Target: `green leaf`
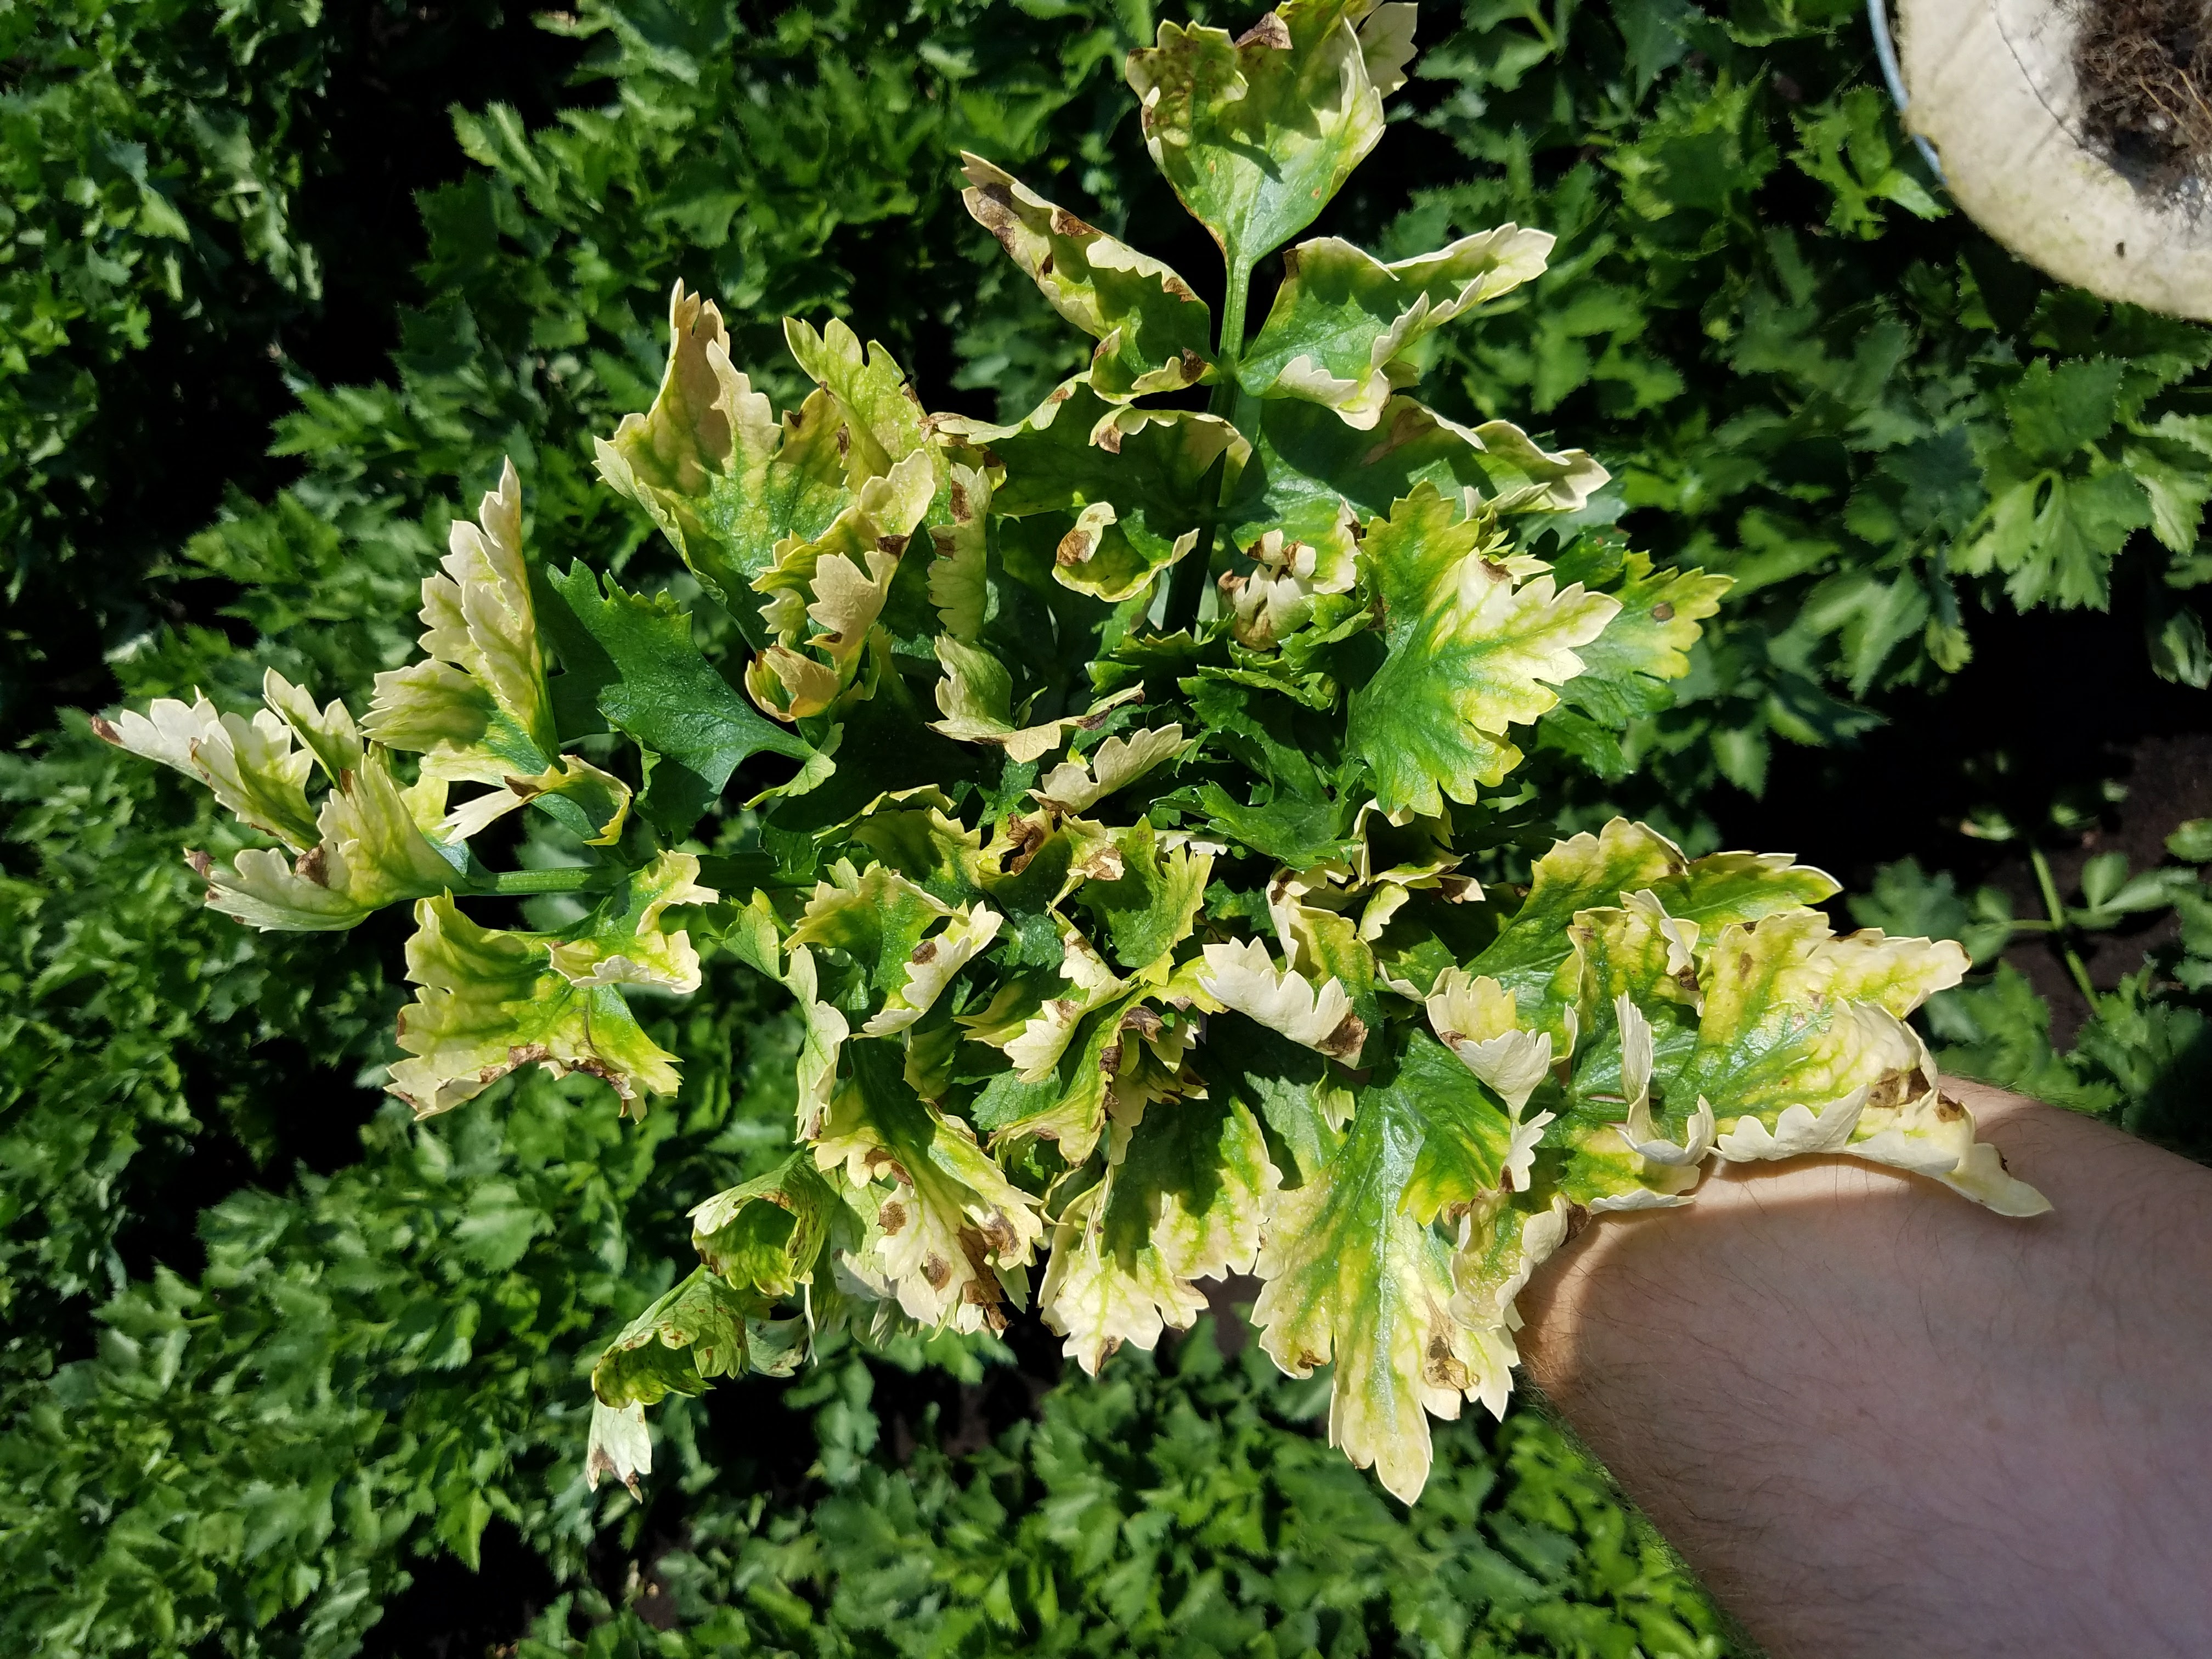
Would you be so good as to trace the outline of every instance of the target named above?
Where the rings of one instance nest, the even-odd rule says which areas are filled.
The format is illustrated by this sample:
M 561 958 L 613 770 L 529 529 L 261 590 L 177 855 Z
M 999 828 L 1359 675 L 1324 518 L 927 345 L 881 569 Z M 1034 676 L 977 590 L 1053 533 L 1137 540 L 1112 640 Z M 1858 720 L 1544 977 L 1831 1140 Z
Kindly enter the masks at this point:
M 701 1395 L 710 1379 L 742 1371 L 746 1359 L 746 1316 L 760 1310 L 759 1299 L 732 1287 L 702 1267 L 652 1304 L 629 1324 L 602 1353 L 592 1370 L 592 1391 L 599 1404 L 612 1408 L 656 1404 L 671 1392 L 689 1395 Z
M 2201 865 L 2212 863 L 2212 818 L 2197 818 L 2184 822 L 2166 839 L 2166 847 L 2170 854 L 2185 863 Z
M 798 411 L 778 421 L 772 404 L 730 361 L 728 337 L 717 307 L 686 292 L 679 280 L 671 295 L 669 362 L 651 410 L 624 416 L 611 439 L 596 440 L 596 464 L 602 480 L 642 507 L 714 596 L 732 610 L 750 635 L 757 635 L 744 597 L 752 582 L 772 565 L 775 548 L 788 537 L 811 542 L 843 511 L 866 475 L 848 438 L 843 410 L 828 391 L 816 391 Z
M 965 1332 L 1004 1328 L 1004 1302 L 1023 1298 L 1025 1273 L 1043 1229 L 1032 1200 L 1011 1183 L 965 1127 L 921 1099 L 904 1079 L 902 1056 L 891 1043 L 862 1039 L 847 1046 L 850 1073 L 838 1090 L 814 1156 L 825 1172 L 842 1164 L 854 1206 L 875 1210 L 862 1246 L 848 1259 L 854 1270 L 873 1282 L 911 1318 L 932 1328 L 951 1328 Z
M 1063 384 L 1020 425 L 1002 428 L 948 417 L 940 428 L 988 447 L 1006 468 L 1006 480 L 993 495 L 992 510 L 1014 518 L 1070 512 L 1079 516 L 1057 548 L 1054 575 L 1064 586 L 1115 604 L 1142 592 L 1159 572 L 1189 552 L 1214 508 L 1214 468 L 1225 458 L 1233 471 L 1249 449 L 1234 427 L 1215 416 L 1179 410 L 1144 410 L 1109 404 L 1081 376 Z
M 2063 608 L 2104 608 L 2108 601 L 2111 564 L 2134 531 L 2152 524 L 2152 507 L 2142 484 L 2122 467 L 2107 467 L 2082 475 L 2042 470 L 2024 476 L 2001 459 L 1990 474 L 1991 501 L 1985 528 L 1957 553 L 1956 568 L 1968 574 L 1995 570 L 2006 575 L 2006 594 L 2021 609 L 2046 603 Z
M 1406 1503 L 1414 1501 L 1426 1482 L 1432 1454 L 1427 1416 L 1456 1419 L 1462 1397 L 1480 1400 L 1501 1413 L 1510 1383 L 1511 1349 L 1492 1332 L 1472 1328 L 1452 1317 L 1451 1248 L 1438 1233 L 1408 1213 L 1407 1194 L 1425 1137 L 1423 1108 L 1407 1092 L 1386 1084 L 1362 1088 L 1348 1131 L 1316 1178 L 1276 1194 L 1258 1269 L 1265 1285 L 1253 1314 L 1265 1350 L 1286 1373 L 1303 1377 L 1333 1360 L 1329 1437 L 1359 1468 L 1373 1468 L 1384 1487 Z
M 1142 102 L 1144 135 L 1153 158 L 1189 211 L 1208 228 L 1235 272 L 1249 273 L 1256 261 L 1310 223 L 1382 136 L 1383 97 L 1401 86 L 1412 50 L 1413 7 L 1354 0 L 1289 0 L 1238 39 L 1205 25 L 1161 24 L 1156 45 L 1129 55 L 1127 81 Z
M 1546 453 L 1511 423 L 1496 420 L 1469 429 L 1447 421 L 1409 398 L 1393 398 L 1385 406 L 1376 431 L 1355 430 L 1329 410 L 1296 398 L 1269 399 L 1262 404 L 1250 459 L 1237 476 L 1224 508 L 1229 535 L 1239 549 L 1249 549 L 1271 531 L 1334 555 L 1351 556 L 1354 523 L 1389 515 L 1395 503 L 1425 484 L 1455 500 L 1471 489 L 1501 513 L 1579 509 L 1608 475 L 1582 450 Z
M 2169 412 L 2122 449 L 2123 459 L 2149 499 L 2152 514 L 2151 526 L 2160 543 L 2175 554 L 2190 555 L 2197 547 L 2206 504 L 2212 500 L 2212 420 Z
M 478 525 L 455 522 L 441 571 L 422 583 L 424 662 L 376 676 L 374 698 L 362 729 L 371 739 L 390 748 L 422 751 L 432 775 L 498 784 L 511 774 L 537 775 L 552 764 L 559 745 L 538 631 L 530 571 L 522 549 L 520 484 L 511 460 L 504 463 L 499 490 L 482 497 Z
M 1114 1130 L 1116 1152 L 1101 1182 L 1067 1204 L 1054 1230 L 1051 1261 L 1040 1291 L 1040 1310 L 1048 1327 L 1066 1338 L 1063 1352 L 1094 1376 L 1107 1357 L 1125 1343 L 1150 1351 L 1164 1328 L 1187 1329 L 1206 1304 L 1192 1280 L 1250 1272 L 1257 1256 L 1264 1214 L 1279 1181 L 1257 1121 L 1242 1103 L 1200 1097 L 1171 1096 L 1141 1105 Z
M 1211 312 L 1176 273 L 1027 190 L 1012 176 L 979 156 L 963 153 L 966 208 L 1039 287 L 1058 313 L 1099 341 L 1086 380 L 1091 389 L 1111 401 L 1176 391 L 1212 379 Z
M 580 922 L 560 933 L 511 932 L 483 927 L 461 912 L 450 896 L 423 899 L 416 907 L 417 931 L 407 945 L 408 976 L 419 988 L 400 1015 L 397 1041 L 410 1057 L 392 1066 L 390 1091 L 426 1117 L 462 1104 L 520 1066 L 542 1062 L 556 1076 L 583 1070 L 613 1087 L 625 1113 L 643 1115 L 642 1094 L 672 1094 L 679 1085 L 675 1057 L 647 1038 L 622 997 L 621 985 L 641 984 L 684 994 L 698 988 L 699 961 L 684 932 L 663 927 L 663 914 L 670 906 L 709 902 L 716 896 L 695 884 L 697 860 L 690 854 L 665 854 L 615 891 Z
M 1583 665 L 1572 648 L 1595 639 L 1620 610 L 1618 600 L 1572 586 L 1559 592 L 1548 574 L 1519 584 L 1499 559 L 1505 550 L 1493 514 L 1480 511 L 1462 517 L 1456 507 L 1425 483 L 1367 533 L 1359 550 L 1364 588 L 1381 615 L 1388 655 L 1369 680 L 1350 696 L 1347 744 L 1371 769 L 1377 800 L 1384 812 L 1439 813 L 1445 796 L 1469 803 L 1518 763 L 1522 752 L 1504 738 L 1510 725 L 1533 721 L 1558 702 L 1550 686 L 1572 678 Z
M 1209 782 L 1199 786 L 1192 798 L 1212 829 L 1280 866 L 1300 870 L 1342 854 L 1346 848 L 1351 808 L 1344 799 L 1309 802 L 1290 795 L 1254 806 L 1238 803 L 1222 785 Z
M 1237 365 L 1238 381 L 1255 396 L 1301 398 L 1335 410 L 1349 426 L 1365 430 L 1376 425 L 1395 389 L 1419 377 L 1406 353 L 1431 331 L 1540 275 L 1554 238 L 1510 224 L 1460 240 L 1439 252 L 1386 264 L 1342 239 L 1327 238 L 1300 244 L 1284 255 L 1285 276 L 1266 320 Z
M 2064 461 L 2079 450 L 2104 438 L 2112 428 L 2124 365 L 2112 358 L 2066 359 L 2054 367 L 2047 358 L 2032 362 L 2006 395 L 2005 406 L 2015 444 L 2031 461 L 2045 465 Z
M 554 604 L 547 608 L 546 626 L 562 659 L 564 691 L 657 756 L 639 803 L 641 811 L 672 834 L 683 835 L 718 796 L 735 769 L 752 754 L 766 751 L 808 763 L 817 757 L 812 745 L 759 714 L 711 667 L 693 641 L 689 615 L 665 594 L 650 600 L 599 578 L 580 562 L 562 575 L 548 574 Z

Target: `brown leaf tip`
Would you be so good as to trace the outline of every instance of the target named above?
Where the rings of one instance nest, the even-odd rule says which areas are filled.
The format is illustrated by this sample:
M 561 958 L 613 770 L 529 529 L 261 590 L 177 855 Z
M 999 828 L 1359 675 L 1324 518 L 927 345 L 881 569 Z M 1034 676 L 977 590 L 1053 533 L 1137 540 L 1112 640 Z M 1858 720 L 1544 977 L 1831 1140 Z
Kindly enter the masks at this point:
M 1291 50 L 1293 43 L 1288 27 L 1278 12 L 1269 11 L 1232 44 L 1238 49 L 1254 46 L 1285 52 Z

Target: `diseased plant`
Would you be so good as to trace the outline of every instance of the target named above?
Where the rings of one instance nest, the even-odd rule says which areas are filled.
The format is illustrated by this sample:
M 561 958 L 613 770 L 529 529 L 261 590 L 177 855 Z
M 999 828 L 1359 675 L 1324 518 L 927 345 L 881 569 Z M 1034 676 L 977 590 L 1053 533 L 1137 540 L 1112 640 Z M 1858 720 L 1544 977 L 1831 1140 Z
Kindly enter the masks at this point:
M 693 1212 L 702 1267 L 623 1332 L 598 1362 L 591 1468 L 629 1480 L 650 1462 L 642 1407 L 739 1370 L 790 1371 L 825 1324 L 983 1330 L 1030 1297 L 1084 1367 L 1195 1318 L 1200 1279 L 1256 1271 L 1262 1346 L 1292 1376 L 1334 1363 L 1331 1437 L 1401 1498 L 1419 1494 L 1431 1461 L 1426 1416 L 1506 1401 L 1519 1285 L 1588 1212 L 1685 1202 L 1704 1162 L 1839 1150 L 1929 1174 L 2008 1214 L 2042 1207 L 1975 1136 L 1904 1017 L 1966 969 L 1957 945 L 1832 931 L 1814 907 L 1836 884 L 1778 855 L 1685 856 L 1653 830 L 1620 819 L 1551 847 L 1524 889 L 1504 878 L 1533 813 L 1512 728 L 1548 722 L 1613 732 L 1663 706 L 1725 580 L 1652 563 L 1579 515 L 1605 471 L 1499 420 L 1466 428 L 1411 398 L 1424 337 L 1540 272 L 1551 238 L 1510 224 L 1389 265 L 1331 237 L 1291 246 L 1267 315 L 1248 332 L 1245 297 L 1257 264 L 1310 225 L 1376 141 L 1412 52 L 1413 7 L 1291 0 L 1243 35 L 1169 24 L 1127 63 L 1152 155 L 1226 259 L 1222 319 L 1178 275 L 969 157 L 966 204 L 1062 313 L 1098 340 L 1091 365 L 1012 426 L 926 413 L 888 353 L 839 324 L 786 328 L 813 392 L 781 418 L 731 362 L 720 313 L 678 286 L 660 394 L 599 447 L 602 477 L 651 515 L 750 652 L 741 694 L 708 661 L 682 604 L 527 560 L 513 468 L 424 586 L 425 660 L 379 678 L 365 721 L 271 673 L 254 719 L 168 700 L 100 727 L 113 741 L 200 778 L 271 846 L 200 868 L 214 907 L 263 929 L 343 929 L 393 902 L 416 908 L 392 1090 L 425 1115 L 457 1107 L 521 1065 L 595 1073 L 633 1112 L 678 1079 L 624 998 L 698 988 L 697 930 L 789 990 L 804 1014 L 797 1150 L 778 1168 Z M 494 872 L 474 843 L 526 805 L 569 836 L 572 864 Z M 476 901 L 573 895 L 567 925 L 525 933 L 471 915 Z M 715 847 L 685 840 L 741 770 L 757 793 Z

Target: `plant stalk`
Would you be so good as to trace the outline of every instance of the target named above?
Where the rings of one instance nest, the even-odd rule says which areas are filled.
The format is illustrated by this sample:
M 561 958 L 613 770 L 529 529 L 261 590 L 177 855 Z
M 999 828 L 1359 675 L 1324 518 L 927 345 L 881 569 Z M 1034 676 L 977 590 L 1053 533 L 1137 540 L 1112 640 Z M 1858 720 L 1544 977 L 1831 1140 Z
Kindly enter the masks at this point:
M 1252 269 L 1249 261 L 1237 260 L 1230 264 L 1215 355 L 1217 379 L 1209 398 L 1208 413 L 1235 422 L 1243 401 L 1237 370 L 1243 343 Z M 1195 546 L 1172 571 L 1163 624 L 1168 633 L 1194 629 L 1206 581 L 1212 572 L 1218 517 L 1229 483 L 1224 456 L 1213 502 Z
M 2031 845 L 2028 851 L 2049 918 L 2051 934 L 2058 942 L 2063 963 L 2093 1012 L 2098 998 L 2083 961 L 2072 940 L 2071 933 L 2049 863 L 2039 848 Z
M 563 866 L 538 870 L 506 871 L 490 873 L 488 886 L 481 890 L 489 896 L 519 896 L 581 891 L 602 882 L 605 872 L 588 866 Z

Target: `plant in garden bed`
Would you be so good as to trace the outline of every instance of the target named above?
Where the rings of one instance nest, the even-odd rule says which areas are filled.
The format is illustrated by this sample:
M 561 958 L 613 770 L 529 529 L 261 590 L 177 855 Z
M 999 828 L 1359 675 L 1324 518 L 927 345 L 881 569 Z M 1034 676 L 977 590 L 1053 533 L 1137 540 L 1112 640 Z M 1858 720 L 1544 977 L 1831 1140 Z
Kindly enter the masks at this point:
M 694 1212 L 702 1267 L 620 1334 L 598 1363 L 592 1466 L 630 1479 L 649 1462 L 642 1407 L 732 1371 L 790 1371 L 826 1324 L 985 1330 L 1031 1297 L 1085 1368 L 1196 1316 L 1200 1278 L 1256 1271 L 1261 1343 L 1293 1376 L 1334 1363 L 1331 1437 L 1401 1498 L 1419 1493 L 1430 1462 L 1427 1416 L 1506 1400 L 1519 1285 L 1589 1212 L 1685 1202 L 1704 1162 L 1840 1150 L 1929 1174 L 2008 1213 L 2039 1208 L 1941 1091 L 1905 1014 L 1965 970 L 1956 945 L 1832 931 L 1816 909 L 1835 884 L 1780 855 L 1687 858 L 1651 830 L 1619 820 L 1543 852 L 1525 888 L 1506 879 L 1542 804 L 1512 783 L 1518 726 L 1593 746 L 1663 706 L 1726 582 L 1696 570 L 1659 570 L 1583 512 L 1605 470 L 1500 420 L 1462 428 L 1407 396 L 1419 341 L 1539 273 L 1551 238 L 1510 224 L 1388 265 L 1332 237 L 1296 244 L 1257 330 L 1244 315 L 1256 265 L 1310 226 L 1376 141 L 1412 52 L 1413 6 L 1289 3 L 1242 35 L 1170 24 L 1127 64 L 1152 157 L 1225 257 L 1222 319 L 1176 273 L 970 157 L 967 205 L 1095 347 L 1091 364 L 1013 425 L 926 413 L 889 355 L 839 324 L 786 330 L 813 392 L 782 417 L 731 362 L 719 313 L 678 287 L 660 395 L 599 447 L 601 474 L 655 521 L 750 652 L 739 692 L 702 654 L 682 605 L 527 558 L 513 469 L 424 586 L 424 661 L 380 677 L 364 721 L 272 674 L 254 720 L 170 700 L 101 727 L 118 743 L 198 776 L 273 846 L 202 868 L 212 905 L 261 928 L 342 929 L 393 902 L 416 907 L 392 1090 L 425 1115 L 457 1108 L 520 1065 L 594 1073 L 635 1113 L 679 1081 L 624 999 L 699 988 L 698 933 L 789 989 L 803 1016 L 797 1149 L 779 1168 Z M 526 806 L 565 833 L 573 863 L 495 872 L 474 843 Z M 471 902 L 560 893 L 574 919 L 548 932 L 491 926 Z M 743 768 L 750 811 L 711 848 L 686 840 Z

